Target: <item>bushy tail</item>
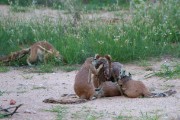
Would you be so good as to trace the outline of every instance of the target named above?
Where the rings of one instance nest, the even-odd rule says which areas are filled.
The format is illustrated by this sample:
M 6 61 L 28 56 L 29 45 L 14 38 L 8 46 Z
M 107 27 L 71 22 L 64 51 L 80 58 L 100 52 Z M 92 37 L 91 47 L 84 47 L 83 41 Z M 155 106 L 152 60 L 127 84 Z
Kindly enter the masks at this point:
M 59 104 L 78 104 L 87 102 L 89 100 L 83 99 L 82 99 L 75 97 L 77 98 L 66 98 L 58 99 L 50 98 L 43 100 L 44 103 L 48 103 Z
M 160 93 L 151 93 L 151 95 L 149 97 L 153 98 L 158 97 L 165 97 L 170 96 L 178 92 L 174 90 L 170 90 Z
M 19 51 L 14 52 L 9 55 L 4 57 L 0 57 L 0 62 L 5 63 L 12 61 L 17 60 L 23 57 L 27 54 L 29 54 L 30 50 L 30 48 L 26 48 L 28 49 L 23 49 Z

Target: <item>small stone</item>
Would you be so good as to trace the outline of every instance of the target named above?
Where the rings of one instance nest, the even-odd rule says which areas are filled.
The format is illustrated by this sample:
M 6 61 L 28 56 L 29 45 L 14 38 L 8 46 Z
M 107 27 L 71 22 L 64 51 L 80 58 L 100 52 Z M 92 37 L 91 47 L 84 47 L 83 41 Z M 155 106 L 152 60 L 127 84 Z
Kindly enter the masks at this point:
M 16 103 L 16 101 L 12 99 L 10 101 L 10 105 L 15 105 Z

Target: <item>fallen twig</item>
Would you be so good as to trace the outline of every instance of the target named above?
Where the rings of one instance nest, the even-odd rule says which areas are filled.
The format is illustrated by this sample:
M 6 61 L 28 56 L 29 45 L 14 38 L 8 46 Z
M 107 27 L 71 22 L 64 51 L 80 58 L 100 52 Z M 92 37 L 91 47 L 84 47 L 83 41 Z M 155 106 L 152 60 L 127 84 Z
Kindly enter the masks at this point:
M 149 78 L 155 75 L 155 72 L 151 72 L 153 73 L 150 73 L 144 76 L 145 79 Z
M 7 112 L 5 114 L 1 114 L 1 116 L 5 117 L 12 116 L 14 114 L 15 114 L 19 107 L 20 107 L 24 104 L 20 104 L 20 105 L 6 108 L 0 108 L 0 111 Z M 13 112 L 9 112 L 9 109 L 13 109 L 11 108 L 15 108 Z

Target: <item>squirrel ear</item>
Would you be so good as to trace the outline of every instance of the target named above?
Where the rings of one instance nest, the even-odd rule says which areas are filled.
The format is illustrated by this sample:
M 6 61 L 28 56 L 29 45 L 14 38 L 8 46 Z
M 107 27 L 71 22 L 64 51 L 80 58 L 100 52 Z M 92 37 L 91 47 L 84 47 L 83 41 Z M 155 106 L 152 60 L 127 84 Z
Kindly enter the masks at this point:
M 105 58 L 109 60 L 110 61 L 112 61 L 112 57 L 109 55 L 105 55 Z
M 99 59 L 100 57 L 100 55 L 99 54 L 95 54 L 94 59 Z

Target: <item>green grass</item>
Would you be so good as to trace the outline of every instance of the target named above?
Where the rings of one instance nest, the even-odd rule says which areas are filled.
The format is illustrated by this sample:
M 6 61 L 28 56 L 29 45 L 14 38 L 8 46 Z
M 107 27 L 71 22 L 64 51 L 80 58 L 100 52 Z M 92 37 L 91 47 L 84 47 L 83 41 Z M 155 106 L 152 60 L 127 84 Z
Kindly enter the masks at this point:
M 145 67 L 152 65 L 146 60 L 140 60 L 138 61 L 134 62 L 138 64 L 137 65 Z
M 129 5 L 129 2 L 128 2 L 121 0 L 107 0 L 102 2 L 100 1 L 94 0 L 90 0 L 88 4 L 83 4 L 81 9 L 86 12 L 97 12 L 97 10 L 110 11 L 115 11 L 124 9 L 128 9 Z
M 152 114 L 152 115 L 146 112 L 147 113 L 141 113 L 141 116 L 137 117 L 129 115 L 131 116 L 128 116 L 120 115 L 114 118 L 116 120 L 159 120 L 160 117 L 156 114 Z
M 50 110 L 46 110 L 48 111 L 57 113 L 57 117 L 56 120 L 63 120 L 64 119 L 67 112 L 67 107 L 61 106 L 57 106 L 55 107 L 54 107 Z
M 0 113 L 0 119 L 7 118 L 9 117 L 5 116 L 3 116 L 5 115 Z
M 168 79 L 172 79 L 173 77 L 173 79 L 180 78 L 180 64 L 178 64 L 173 67 L 171 67 L 167 65 L 162 65 L 160 71 L 154 73 L 154 75 Z
M 156 115 L 158 114 L 152 115 L 151 115 L 147 113 L 141 113 L 141 117 L 138 118 L 138 120 L 159 120 L 160 116 Z
M 92 22 L 86 19 L 81 21 L 76 28 L 71 21 L 62 22 L 62 19 L 60 19 L 55 22 L 49 18 L 42 18 L 42 21 L 34 19 L 27 20 L 13 19 L 13 15 L 5 16 L 0 15 L 0 42 L 1 46 L 0 51 L 0 55 L 4 55 L 8 54 L 13 51 L 19 50 L 21 46 L 28 46 L 35 42 L 35 41 L 46 40 L 53 44 L 57 48 L 67 61 L 67 64 L 71 64 L 82 63 L 87 57 L 92 56 L 96 53 L 103 54 L 110 54 L 114 61 L 127 62 L 154 57 L 166 55 L 170 55 L 173 57 L 180 57 L 180 22 L 180 13 L 179 15 L 180 2 L 177 0 L 169 0 L 165 1 L 161 1 L 161 4 L 157 5 L 148 5 L 148 10 L 146 5 L 139 5 L 140 7 L 133 8 L 133 15 L 131 20 L 127 21 L 122 18 L 120 23 L 112 24 L 108 24 L 101 21 L 96 21 Z M 76 7 L 72 10 L 77 10 Z
M 91 110 L 91 108 L 85 106 L 81 107 L 83 108 L 77 111 L 75 109 L 75 111 L 71 113 L 68 111 L 69 107 L 63 106 L 57 106 L 53 107 L 53 108 L 49 110 L 45 110 L 49 112 L 53 112 L 57 113 L 57 115 L 56 120 L 63 120 L 68 118 L 69 117 L 74 120 L 96 120 L 101 118 L 102 116 L 103 118 L 104 113 L 100 112 L 97 112 L 93 110 Z M 71 107 L 70 109 L 72 109 Z
M 115 116 L 115 120 L 134 120 L 132 118 L 134 117 L 130 116 L 126 116 L 120 115 L 116 117 Z
M 8 72 L 9 70 L 9 68 L 5 66 L 0 65 L 0 73 Z
M 10 10 L 14 12 L 27 12 L 31 10 L 33 8 L 28 7 L 18 6 L 14 5 L 10 7 Z
M 42 64 L 37 67 L 39 68 L 37 68 L 40 73 L 50 73 L 54 72 L 54 66 L 51 64 Z
M 0 96 L 2 96 L 5 92 L 4 91 L 0 91 Z
M 30 0 L 25 1 L 21 0 L 9 0 L 8 3 L 10 6 L 10 10 L 14 12 L 25 12 L 30 11 L 31 7 L 33 7 Z
M 14 12 L 25 12 L 31 10 L 28 8 L 35 7 L 37 8 L 42 7 L 49 7 L 55 9 L 65 10 L 67 11 L 71 10 L 69 9 L 69 5 L 77 7 L 74 9 L 79 10 L 83 10 L 85 12 L 97 12 L 97 10 L 102 10 L 111 11 L 123 9 L 128 9 L 130 3 L 124 0 L 103 0 L 103 2 L 101 1 L 93 0 L 89 0 L 89 2 L 87 3 L 83 3 L 82 0 L 69 0 L 65 1 L 53 0 L 36 0 L 35 2 L 32 0 L 25 0 L 27 1 L 21 0 L 1 0 L 0 3 L 1 4 L 11 5 L 11 10 Z
M 55 72 L 58 68 L 57 66 L 62 66 L 63 65 L 61 61 L 58 61 L 53 58 L 54 59 L 49 58 L 47 62 L 48 63 L 43 63 L 37 62 L 37 64 L 33 64 L 35 65 L 33 67 L 35 68 L 31 71 L 33 72 L 42 73 L 51 73 Z
M 71 118 L 74 120 L 82 120 L 80 119 L 85 120 L 96 120 L 101 119 L 105 116 L 104 115 L 103 111 L 97 112 L 88 107 L 84 106 L 80 109 L 81 110 L 75 111 L 75 112 L 71 114 Z
M 1 4 L 7 4 L 5 5 L 9 4 L 8 1 L 9 0 L 1 0 L 0 3 Z

